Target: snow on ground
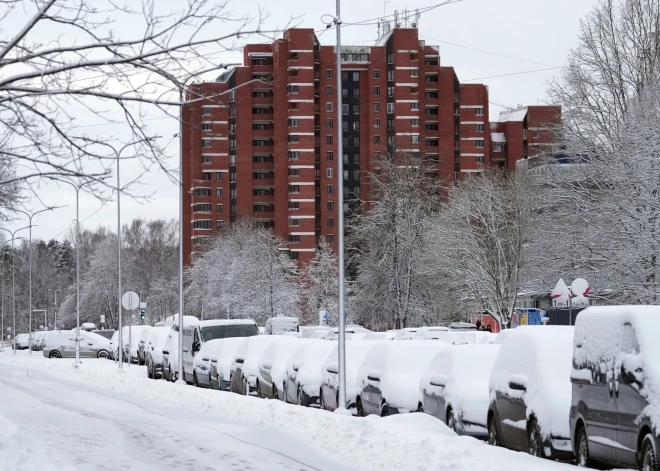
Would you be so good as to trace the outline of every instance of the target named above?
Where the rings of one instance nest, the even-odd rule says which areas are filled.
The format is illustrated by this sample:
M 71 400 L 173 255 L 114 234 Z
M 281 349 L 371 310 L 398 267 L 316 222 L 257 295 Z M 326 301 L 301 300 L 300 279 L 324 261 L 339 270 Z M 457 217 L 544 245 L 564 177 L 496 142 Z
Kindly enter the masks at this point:
M 37 353 L 29 357 L 25 351 L 15 356 L 0 353 L 0 389 L 8 382 L 17 383 L 26 390 L 20 394 L 6 395 L 0 390 L 0 397 L 11 399 L 0 401 L 0 415 L 15 422 L 12 411 L 32 394 L 39 398 L 54 397 L 69 404 L 76 404 L 76 394 L 61 399 L 43 383 L 43 379 L 56 379 L 58 387 L 81 388 L 110 396 L 128 397 L 145 410 L 154 411 L 163 406 L 196 417 L 206 417 L 233 423 L 230 429 L 241 426 L 260 431 L 245 434 L 249 440 L 274 434 L 283 438 L 282 432 L 294 438 L 288 448 L 292 452 L 300 449 L 300 443 L 306 445 L 306 450 L 314 450 L 327 459 L 340 460 L 344 466 L 367 470 L 469 470 L 496 471 L 547 471 L 573 468 L 568 465 L 541 460 L 527 455 L 489 446 L 470 437 L 457 437 L 440 421 L 424 414 L 408 414 L 383 418 L 376 417 L 358 418 L 266 400 L 223 392 L 176 385 L 160 380 L 148 380 L 144 367 L 125 365 L 126 374 L 118 374 L 116 363 L 106 360 L 84 359 L 82 368 L 77 371 L 72 370 L 72 360 L 49 360 Z M 171 448 L 187 441 L 192 448 L 207 451 L 209 428 L 196 424 L 182 424 L 182 431 L 176 430 L 176 439 L 160 431 L 158 440 L 152 436 L 153 430 L 142 430 L 140 437 L 169 457 L 170 469 L 179 469 L 173 460 L 183 467 L 183 463 Z M 103 413 L 98 418 L 111 429 L 128 420 L 133 420 L 134 408 L 119 407 L 115 400 L 97 402 Z M 116 449 L 122 441 L 116 438 L 94 436 L 96 442 L 110 440 L 112 446 L 105 446 L 109 450 Z M 70 452 L 68 443 L 59 446 L 65 457 Z M 115 454 L 109 454 L 107 460 L 120 459 Z M 0 443 L 0 464 L 5 451 Z M 12 379 L 8 381 L 6 372 L 12 372 Z M 285 447 L 284 440 L 279 438 L 280 447 Z M 292 469 L 314 469 L 300 466 Z M 271 466 L 267 469 L 286 469 Z M 221 439 L 213 442 L 220 446 Z

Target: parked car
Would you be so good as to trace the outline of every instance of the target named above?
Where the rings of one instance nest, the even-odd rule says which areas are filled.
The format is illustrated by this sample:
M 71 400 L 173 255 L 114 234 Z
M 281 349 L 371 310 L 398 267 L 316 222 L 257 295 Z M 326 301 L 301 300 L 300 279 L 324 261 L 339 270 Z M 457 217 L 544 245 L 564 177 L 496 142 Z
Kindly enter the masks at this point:
M 44 331 L 36 331 L 38 332 L 33 332 L 33 337 L 32 350 L 37 351 L 41 350 L 41 341 L 43 337 Z
M 380 342 L 368 351 L 358 371 L 357 382 L 358 394 L 356 400 L 357 413 L 361 416 L 372 414 L 383 416 L 400 413 L 417 411 L 419 399 L 419 389 L 420 379 L 426 371 L 431 360 L 444 349 L 454 347 L 444 342 L 436 342 L 420 340 L 412 340 L 404 342 Z
M 299 324 L 299 319 L 295 317 L 275 317 L 267 319 L 264 331 L 265 335 L 281 335 L 287 332 L 297 332 Z
M 431 362 L 420 382 L 420 402 L 417 409 L 443 421 L 450 428 L 460 435 L 468 435 L 483 438 L 487 437 L 487 421 L 489 402 L 489 379 L 500 345 L 470 345 L 444 349 Z
M 211 340 L 235 337 L 247 337 L 260 335 L 256 323 L 250 319 L 232 319 L 230 320 L 212 320 L 202 321 L 184 326 L 183 337 L 183 362 L 184 378 L 187 383 L 193 384 L 193 363 L 195 355 L 199 352 L 204 343 Z
M 520 326 L 507 336 L 499 351 L 489 379 L 490 401 L 488 416 L 488 442 L 493 445 L 500 445 L 513 450 L 524 451 L 535 456 L 557 459 L 570 459 L 573 455 L 571 445 L 568 419 L 571 402 L 571 388 L 570 377 L 574 327 L 554 326 Z
M 360 340 L 351 340 L 346 342 L 346 401 L 345 408 L 351 411 L 353 415 L 357 415 L 356 400 L 358 395 L 357 380 L 358 372 L 364 358 L 372 347 L 378 343 L 378 341 Z M 338 408 L 339 403 L 338 390 L 338 359 L 337 352 L 335 349 L 324 363 L 321 372 L 321 376 L 320 405 L 321 409 L 333 411 Z
M 93 332 L 106 338 L 109 340 L 111 339 L 116 331 L 113 329 L 107 329 L 103 330 L 93 330 Z
M 300 334 L 301 332 L 300 338 L 311 338 L 316 335 L 321 335 L 322 338 L 330 332 L 331 328 L 327 326 L 300 326 L 299 328 Z M 322 335 L 317 333 L 321 331 Z M 314 338 L 319 338 L 318 336 Z
M 144 365 L 146 362 L 146 358 L 148 343 L 147 345 L 149 333 L 152 328 L 151 326 L 143 326 L 137 348 L 137 361 L 138 365 Z
M 396 337 L 397 331 L 388 331 L 386 332 L 372 332 L 365 335 L 362 339 L 363 340 L 392 340 Z
M 179 323 L 178 314 L 165 319 L 165 325 L 170 327 L 170 331 L 163 350 L 163 377 L 168 381 L 176 381 L 178 378 L 178 354 L 179 348 L 178 344 L 179 334 Z M 193 316 L 186 316 L 184 315 L 182 320 L 184 327 L 187 325 L 194 325 L 199 323 L 199 319 Z
M 301 345 L 296 337 L 284 336 L 279 340 L 270 344 L 259 360 L 259 369 L 257 381 L 257 395 L 263 398 L 276 399 L 283 400 L 283 391 L 285 376 L 286 366 L 289 360 L 297 351 Z
M 284 401 L 307 407 L 318 402 L 321 383 L 321 370 L 324 363 L 332 351 L 337 349 L 337 343 L 315 339 L 300 339 L 300 347 L 287 363 L 283 391 Z
M 451 332 L 448 327 L 438 326 L 420 327 L 412 336 L 412 340 L 441 340 L 449 343 L 453 343 L 458 336 L 455 332 Z
M 124 326 L 121 333 L 123 348 L 123 358 L 124 362 L 138 363 L 138 346 L 139 346 L 142 333 L 148 326 Z
M 247 341 L 248 337 L 235 337 L 233 338 L 219 339 L 208 341 L 213 343 L 209 349 L 208 354 L 209 368 L 208 366 L 209 388 L 225 391 L 229 391 L 230 387 L 230 372 L 235 353 L 243 343 Z M 201 377 L 201 371 L 196 370 L 200 379 Z M 206 342 L 201 348 L 206 349 Z M 202 359 L 207 356 L 206 350 Z
M 75 358 L 76 352 L 76 337 L 74 332 L 68 331 L 51 331 L 48 336 L 43 351 L 44 357 L 51 358 Z M 80 330 L 80 358 L 107 358 L 109 350 L 109 340 L 94 333 Z
M 29 347 L 30 335 L 28 334 L 17 334 L 15 338 L 16 349 L 19 350 L 28 349 Z
M 119 343 L 119 331 L 114 331 L 114 332 L 110 340 L 110 343 L 109 358 L 114 361 L 118 361 Z
M 460 331 L 474 331 L 478 330 L 476 325 L 471 323 L 463 322 L 455 322 L 457 323 L 453 323 L 449 324 L 448 328 L 451 330 Z
M 232 392 L 244 395 L 257 395 L 257 385 L 259 369 L 259 360 L 266 349 L 277 339 L 272 336 L 252 336 L 240 345 L 234 356 L 230 372 L 230 388 Z
M 405 328 L 396 331 L 396 336 L 395 334 L 394 340 L 412 340 L 414 336 L 414 334 L 420 329 L 416 328 Z
M 149 333 L 146 343 L 146 358 L 145 362 L 147 367 L 147 374 L 149 378 L 156 379 L 163 376 L 163 350 L 168 337 L 169 332 L 171 331 L 171 327 L 160 326 L 162 327 L 153 327 L 148 331 Z
M 498 334 L 493 333 L 485 331 L 467 331 L 463 332 L 452 332 L 456 337 L 453 343 L 455 345 L 478 344 L 492 344 L 497 343 L 496 341 Z
M 658 454 L 660 450 L 660 353 L 658 320 L 660 316 L 660 306 L 609 306 L 605 307 L 590 307 L 577 314 L 573 347 L 573 367 L 571 372 L 572 402 L 570 413 L 571 442 L 579 466 L 603 465 L 639 469 L 645 471 L 660 471 Z

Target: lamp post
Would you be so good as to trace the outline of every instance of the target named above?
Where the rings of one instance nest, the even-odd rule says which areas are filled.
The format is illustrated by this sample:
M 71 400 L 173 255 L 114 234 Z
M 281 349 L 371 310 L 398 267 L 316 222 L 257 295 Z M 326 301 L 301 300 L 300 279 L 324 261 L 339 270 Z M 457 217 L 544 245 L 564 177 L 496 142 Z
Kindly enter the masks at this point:
M 82 187 L 86 185 L 94 182 L 94 180 L 90 180 L 77 184 L 70 181 L 52 178 L 49 179 L 72 185 L 76 193 L 76 292 L 77 290 L 76 297 L 76 347 L 74 368 L 78 369 L 80 362 L 80 269 L 79 271 L 80 263 L 79 259 L 80 245 L 80 231 L 79 208 L 79 192 Z
M 29 228 L 29 226 L 25 226 L 14 231 L 13 232 L 9 230 L 4 228 L 0 228 L 0 230 L 3 230 L 11 234 L 12 252 L 12 300 L 13 322 L 12 333 L 13 355 L 16 355 L 16 344 L 15 340 L 16 334 L 16 314 L 15 291 L 15 261 L 14 244 L 14 240 L 18 240 L 16 239 L 15 234 L 20 231 Z
M 29 355 L 32 355 L 32 218 L 38 214 L 47 211 L 54 209 L 54 207 L 50 207 L 37 211 L 31 214 L 25 211 L 19 209 L 15 209 L 15 211 L 24 214 L 28 217 L 29 225 L 29 294 Z
M 2 298 L 0 301 L 1 324 L 0 329 L 0 352 L 4 352 L 4 335 L 5 330 L 4 323 L 4 279 L 5 257 L 5 245 L 10 242 L 13 242 L 14 238 L 3 242 L 2 245 L 2 284 L 1 288 Z M 23 239 L 21 236 L 16 239 Z

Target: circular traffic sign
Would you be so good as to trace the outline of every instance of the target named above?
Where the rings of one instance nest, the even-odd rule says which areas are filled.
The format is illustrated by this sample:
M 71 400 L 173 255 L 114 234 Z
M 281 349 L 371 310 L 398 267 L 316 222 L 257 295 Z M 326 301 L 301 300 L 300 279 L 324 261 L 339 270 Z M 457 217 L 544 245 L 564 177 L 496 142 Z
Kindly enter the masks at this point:
M 139 305 L 139 296 L 134 291 L 130 291 L 125 293 L 122 297 L 122 305 L 124 309 L 131 310 L 137 309 Z

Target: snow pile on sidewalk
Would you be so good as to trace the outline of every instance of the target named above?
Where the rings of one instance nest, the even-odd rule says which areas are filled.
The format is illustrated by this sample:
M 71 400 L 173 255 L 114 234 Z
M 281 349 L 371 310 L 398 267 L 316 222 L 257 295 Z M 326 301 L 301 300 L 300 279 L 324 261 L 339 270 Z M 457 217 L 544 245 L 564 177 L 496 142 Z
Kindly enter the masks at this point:
M 522 454 L 491 447 L 470 437 L 458 437 L 440 421 L 425 414 L 407 414 L 385 418 L 374 417 L 359 418 L 291 405 L 278 401 L 246 397 L 230 393 L 178 385 L 167 382 L 147 379 L 145 367 L 132 366 L 126 369 L 127 374 L 116 374 L 116 363 L 106 360 L 84 360 L 81 370 L 73 371 L 71 360 L 50 360 L 37 355 L 0 356 L 0 362 L 6 365 L 42 371 L 65 381 L 136 396 L 157 404 L 168 405 L 190 411 L 200 411 L 207 415 L 215 415 L 227 421 L 258 424 L 282 431 L 316 448 L 319 452 L 363 470 L 435 470 L 526 471 L 532 469 L 536 471 L 571 469 L 566 465 L 541 460 Z

